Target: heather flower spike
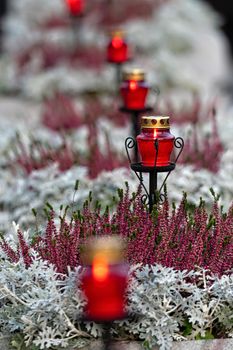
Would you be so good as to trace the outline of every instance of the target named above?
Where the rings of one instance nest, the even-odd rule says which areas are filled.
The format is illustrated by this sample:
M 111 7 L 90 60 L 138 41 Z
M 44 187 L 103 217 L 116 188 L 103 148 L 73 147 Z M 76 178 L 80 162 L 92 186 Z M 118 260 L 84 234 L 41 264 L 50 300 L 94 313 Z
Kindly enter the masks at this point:
M 30 248 L 36 250 L 43 259 L 47 259 L 56 266 L 58 272 L 66 273 L 69 268 L 73 269 L 80 264 L 80 250 L 81 244 L 91 237 L 105 235 L 109 236 L 117 234 L 128 244 L 126 255 L 129 263 L 134 264 L 142 263 L 143 265 L 159 263 L 167 267 L 172 267 L 178 270 L 192 270 L 196 265 L 220 276 L 229 272 L 233 265 L 233 241 L 232 234 L 233 222 L 232 207 L 223 215 L 216 196 L 213 204 L 211 213 L 209 215 L 202 200 L 200 205 L 194 208 L 188 205 L 187 197 L 185 193 L 178 207 L 171 210 L 167 196 L 167 192 L 165 187 L 165 198 L 163 203 L 154 207 L 151 216 L 141 201 L 141 190 L 139 189 L 137 194 L 129 195 L 129 191 L 118 190 L 119 197 L 116 209 L 111 215 L 108 206 L 101 213 L 101 207 L 98 202 L 93 201 L 90 194 L 89 199 L 84 203 L 83 208 L 72 213 L 72 219 L 68 214 L 70 209 L 68 205 L 60 217 L 60 227 L 55 226 L 55 212 L 50 208 L 44 208 L 48 222 L 44 235 L 40 236 L 36 242 L 27 244 L 19 231 L 19 245 L 16 252 L 4 238 L 1 239 L 1 247 L 12 261 L 17 261 L 19 252 L 24 256 L 26 263 L 30 264 Z

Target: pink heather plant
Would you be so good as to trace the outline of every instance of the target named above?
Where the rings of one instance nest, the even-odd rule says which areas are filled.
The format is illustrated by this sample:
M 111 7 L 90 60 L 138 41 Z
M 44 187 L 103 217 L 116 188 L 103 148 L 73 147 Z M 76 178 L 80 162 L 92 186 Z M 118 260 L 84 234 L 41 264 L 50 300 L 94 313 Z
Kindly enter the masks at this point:
M 47 145 L 41 143 L 35 140 L 32 140 L 29 148 L 25 146 L 19 135 L 17 137 L 14 144 L 14 152 L 15 156 L 11 160 L 10 164 L 13 170 L 16 171 L 18 166 L 24 170 L 26 174 L 30 174 L 32 171 L 44 168 L 54 162 L 58 163 L 60 171 L 65 171 L 72 167 L 75 162 L 76 157 L 74 153 L 70 147 L 65 140 L 62 146 L 56 149 L 53 149 Z
M 54 15 L 49 18 L 46 18 L 41 24 L 40 29 L 45 30 L 43 31 L 48 32 L 48 30 L 60 29 L 64 29 L 65 28 L 70 27 L 70 19 L 67 15 L 67 17 L 60 15 L 62 14 L 57 15 L 53 14 Z
M 156 108 L 156 113 L 161 114 L 166 114 L 172 116 L 172 122 L 178 124 L 189 123 L 193 124 L 191 136 L 185 140 L 184 149 L 179 160 L 180 163 L 187 164 L 192 164 L 197 169 L 205 168 L 213 172 L 217 172 L 219 169 L 220 162 L 223 151 L 223 146 L 218 133 L 216 121 L 216 100 L 211 101 L 205 106 L 198 95 L 193 95 L 193 102 L 191 108 L 184 108 L 178 113 L 170 99 L 166 98 L 164 107 L 162 108 L 160 102 Z M 210 121 L 212 122 L 212 131 L 210 135 L 203 135 L 200 125 L 205 122 Z
M 76 49 L 72 52 L 70 54 L 68 58 L 67 56 L 67 63 L 71 65 L 72 66 L 77 67 L 81 65 L 86 67 L 85 68 L 100 70 L 106 63 L 106 54 L 104 46 L 102 49 L 97 46 L 93 46 L 93 45 L 90 46 L 78 45 Z
M 88 136 L 89 154 L 88 158 L 82 161 L 82 165 L 86 165 L 88 168 L 88 174 L 91 179 L 96 178 L 100 172 L 104 170 L 106 171 L 110 171 L 117 168 L 129 165 L 125 157 L 120 159 L 118 155 L 112 151 L 112 148 L 107 134 L 105 134 L 105 152 L 104 154 L 100 151 L 98 143 L 97 132 L 97 127 L 95 122 L 90 122 L 88 125 L 88 132 L 89 130 Z
M 36 54 L 41 56 L 41 70 L 45 70 L 51 68 L 52 68 L 61 63 L 66 59 L 66 55 L 67 55 L 64 49 L 54 44 L 48 43 L 44 42 L 46 43 L 41 43 L 39 47 L 36 48 Z
M 78 45 L 78 47 L 73 50 L 65 50 L 65 49 L 50 43 L 40 43 L 32 46 L 23 51 L 16 57 L 17 65 L 19 72 L 22 73 L 26 70 L 32 59 L 36 56 L 40 56 L 40 65 L 37 67 L 42 71 L 51 68 L 55 67 L 61 63 L 69 65 L 74 67 L 83 66 L 87 68 L 97 69 L 101 69 L 106 63 L 105 50 L 101 49 L 97 46 L 93 47 L 93 45 L 91 46 Z
M 108 207 L 103 214 L 98 203 L 92 204 L 91 194 L 81 211 L 74 212 L 71 220 L 66 218 L 66 209 L 64 215 L 60 217 L 60 225 L 56 228 L 54 219 L 55 215 L 53 209 L 49 206 L 47 227 L 44 234 L 36 236 L 30 243 L 24 242 L 22 234 L 18 231 L 19 243 L 17 251 L 13 250 L 2 236 L 0 246 L 12 261 L 16 261 L 21 253 L 24 257 L 25 263 L 30 264 L 30 252 L 29 245 L 39 252 L 40 256 L 54 264 L 59 272 L 66 273 L 68 266 L 72 268 L 80 264 L 80 248 L 90 236 L 118 234 L 128 243 L 127 258 L 130 264 L 153 264 L 157 263 L 180 270 L 191 270 L 197 267 L 202 267 L 220 276 L 228 272 L 233 266 L 233 205 L 231 205 L 227 213 L 222 213 L 218 205 L 218 198 L 214 195 L 213 207 L 210 215 L 207 213 L 204 202 L 200 200 L 200 205 L 193 211 L 189 207 L 185 194 L 178 208 L 170 209 L 167 195 L 162 205 L 155 207 L 153 213 L 149 214 L 146 208 L 142 205 L 140 191 L 130 198 L 128 188 L 125 193 L 119 189 L 120 199 L 113 214 L 109 214 Z
M 204 104 L 203 99 L 199 96 L 193 93 L 192 99 L 192 103 L 190 107 L 184 106 L 178 111 L 171 99 L 168 97 L 163 98 L 157 101 L 155 109 L 156 114 L 160 115 L 168 115 L 172 117 L 172 122 L 177 124 L 192 123 L 190 124 L 204 123 L 212 117 L 213 112 L 216 108 L 216 99 Z
M 179 162 L 186 164 L 193 164 L 196 169 L 205 168 L 215 173 L 219 170 L 220 161 L 224 148 L 219 136 L 216 124 L 215 112 L 213 112 L 212 119 L 212 131 L 211 135 L 203 136 L 198 126 L 194 124 L 191 137 L 186 139 L 184 149 L 181 155 Z
M 170 0 L 161 0 L 163 1 L 155 0 L 154 1 L 148 0 L 140 1 L 142 0 L 130 0 L 126 1 L 122 0 L 114 0 L 110 1 L 103 1 L 98 4 L 96 1 L 96 10 L 99 15 L 100 20 L 99 24 L 105 27 L 110 27 L 121 24 L 125 22 L 134 18 L 150 18 L 152 14 L 154 9 L 158 9 L 164 3 L 168 2 Z
M 85 118 L 83 122 L 85 123 L 96 122 L 98 119 L 103 117 L 103 116 L 116 125 L 121 127 L 126 126 L 128 120 L 129 123 L 131 117 L 127 114 L 119 111 L 119 107 L 122 107 L 122 103 L 121 99 L 117 96 L 109 97 L 109 99 L 103 102 L 98 96 L 92 96 L 88 98 L 86 98 L 85 108 L 84 106 L 85 112 Z
M 26 146 L 18 134 L 14 142 L 14 146 L 11 150 L 11 155 L 8 163 L 10 168 L 16 173 L 19 167 L 28 175 L 33 171 L 41 169 L 51 164 L 56 162 L 59 166 L 60 171 L 65 171 L 69 169 L 74 165 L 86 166 L 88 169 L 88 174 L 91 179 L 95 178 L 103 171 L 110 171 L 114 169 L 128 165 L 126 158 L 121 158 L 113 151 L 107 134 L 105 136 L 105 149 L 104 153 L 101 152 L 98 144 L 97 135 L 97 129 L 95 121 L 91 122 L 91 120 L 87 124 L 89 132 L 87 155 L 83 156 L 74 151 L 70 145 L 64 139 L 62 147 L 57 148 L 53 148 L 36 140 L 31 139 L 30 146 Z M 12 157 L 12 151 L 14 154 Z
M 43 70 L 48 69 L 54 67 L 62 62 L 64 62 L 67 58 L 68 53 L 62 48 L 50 43 L 41 42 L 34 44 L 25 50 L 21 51 L 16 57 L 16 61 L 19 73 L 24 73 L 27 69 L 34 57 L 39 56 L 40 58 L 40 65 L 36 68 L 42 71 Z
M 124 113 L 119 111 L 119 107 L 122 107 L 123 105 L 121 99 L 114 98 L 109 105 L 105 107 L 105 114 L 108 118 L 110 121 L 114 122 L 114 124 L 120 127 L 123 127 L 127 125 L 127 123 L 130 123 L 131 121 L 131 117 L 128 113 Z
M 100 25 L 112 26 L 116 24 L 119 24 L 136 17 L 141 18 L 146 18 L 150 17 L 154 9 L 157 9 L 170 0 L 143 0 L 145 1 L 137 0 L 101 0 L 93 0 L 85 3 L 85 16 L 81 21 L 89 20 L 89 16 L 96 19 L 94 20 Z M 71 26 L 71 21 L 69 16 L 68 10 L 64 16 L 53 14 L 53 17 L 49 18 L 45 22 L 41 23 L 41 27 L 46 30 L 50 30 L 50 29 L 67 27 Z
M 42 123 L 47 127 L 53 130 L 58 131 L 73 129 L 80 127 L 82 123 L 81 116 L 74 105 L 70 97 L 59 92 L 56 92 L 52 97 L 44 100 L 43 110 L 42 117 Z

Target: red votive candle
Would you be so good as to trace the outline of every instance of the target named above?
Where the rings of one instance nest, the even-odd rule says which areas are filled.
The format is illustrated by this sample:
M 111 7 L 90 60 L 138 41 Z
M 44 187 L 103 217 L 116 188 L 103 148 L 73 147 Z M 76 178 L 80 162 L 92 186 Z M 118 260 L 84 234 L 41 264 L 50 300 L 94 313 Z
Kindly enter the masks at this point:
M 81 15 L 84 9 L 84 0 L 65 0 L 70 13 L 73 16 L 77 16 Z
M 141 118 L 141 133 L 137 137 L 137 143 L 139 152 L 141 159 L 142 165 L 145 166 L 151 167 L 155 166 L 155 160 L 157 156 L 156 166 L 166 166 L 170 164 L 170 158 L 174 145 L 174 141 L 175 137 L 170 133 L 170 125 L 168 116 L 145 116 Z M 155 142 L 156 138 L 158 141 L 158 154 L 156 155 L 157 149 L 156 151 Z
M 133 69 L 131 70 L 123 73 L 123 80 L 120 87 L 120 92 L 123 100 L 124 106 L 125 107 L 129 109 L 136 110 L 142 110 L 145 108 L 146 98 L 148 93 L 149 87 L 148 83 L 145 80 L 145 74 L 143 70 L 139 69 Z
M 111 39 L 107 47 L 107 59 L 109 62 L 116 63 L 122 63 L 126 62 L 129 58 L 129 54 L 128 45 L 124 37 L 124 35 L 123 31 L 118 30 L 120 31 L 115 31 L 111 33 Z
M 89 255 L 89 262 L 91 259 L 91 264 L 85 267 L 85 269 L 82 280 L 83 291 L 87 299 L 86 314 L 87 319 L 98 321 L 112 321 L 117 319 L 121 319 L 125 317 L 125 293 L 127 288 L 128 274 L 128 266 L 122 261 L 122 246 L 117 239 L 111 237 L 107 238 L 105 237 L 94 241 L 88 253 Z

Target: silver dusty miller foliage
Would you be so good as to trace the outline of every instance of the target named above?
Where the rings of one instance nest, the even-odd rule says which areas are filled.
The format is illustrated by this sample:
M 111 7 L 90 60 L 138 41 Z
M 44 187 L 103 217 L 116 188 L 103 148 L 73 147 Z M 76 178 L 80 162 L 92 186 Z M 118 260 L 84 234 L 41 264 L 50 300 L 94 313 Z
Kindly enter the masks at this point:
M 232 301 L 233 295 L 233 275 L 225 276 L 225 275 L 220 278 L 216 276 L 207 276 L 205 270 L 189 271 L 177 271 L 171 268 L 167 268 L 160 265 L 146 266 L 137 268 L 134 272 L 134 277 L 131 281 L 129 295 L 128 312 L 137 317 L 121 323 L 129 332 L 137 336 L 151 346 L 158 344 L 161 350 L 170 350 L 173 340 L 195 339 L 197 335 L 204 337 L 207 331 L 212 330 L 213 325 L 217 325 L 219 329 L 224 329 L 229 336 L 233 336 L 232 332 L 233 328 L 233 305 Z M 187 321 L 191 327 L 190 333 L 184 337 L 182 333 L 181 328 Z
M 48 348 L 52 346 L 59 346 L 66 347 L 70 339 L 77 338 L 78 345 L 83 345 L 83 339 L 91 338 L 91 335 L 81 329 L 78 319 L 81 315 L 85 301 L 80 292 L 80 288 L 76 287 L 77 282 L 75 277 L 79 270 L 71 272 L 66 276 L 62 276 L 56 273 L 54 267 L 46 262 L 40 259 L 36 253 L 32 251 L 33 257 L 33 263 L 27 269 L 21 259 L 18 263 L 10 263 L 7 259 L 1 260 L 0 287 L 0 327 L 3 334 L 8 334 L 17 331 L 23 332 L 26 345 L 35 344 L 41 349 Z
M 158 344 L 161 350 L 169 350 L 173 340 L 195 339 L 197 335 L 203 336 L 215 325 L 223 329 L 229 336 L 233 336 L 233 274 L 219 278 L 207 275 L 205 270 L 190 271 L 179 271 L 159 265 L 151 266 L 138 266 L 131 267 L 130 284 L 128 295 L 128 312 L 132 317 L 125 321 L 117 322 L 115 332 L 121 328 L 142 340 L 148 345 Z M 52 346 L 67 347 L 70 341 L 76 341 L 76 347 L 82 346 L 94 338 L 101 335 L 101 328 L 96 324 L 91 322 L 85 324 L 81 321 L 85 302 L 80 286 L 81 267 L 77 267 L 76 271 L 69 271 L 68 276 L 57 274 L 53 266 L 40 259 L 36 252 L 32 251 L 33 261 L 29 268 L 25 267 L 22 259 L 17 263 L 11 263 L 2 252 L 0 258 L 0 336 L 8 335 L 18 331 L 24 335 L 26 345 L 34 344 L 43 350 Z M 182 327 L 185 322 L 189 322 L 191 329 L 189 334 L 184 337 Z

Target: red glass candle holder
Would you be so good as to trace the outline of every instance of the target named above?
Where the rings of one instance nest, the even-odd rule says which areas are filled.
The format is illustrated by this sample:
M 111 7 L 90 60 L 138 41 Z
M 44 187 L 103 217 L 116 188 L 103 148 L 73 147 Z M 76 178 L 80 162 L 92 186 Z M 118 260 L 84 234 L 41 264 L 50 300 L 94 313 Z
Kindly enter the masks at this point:
M 157 167 L 170 165 L 170 158 L 174 145 L 174 141 L 175 137 L 170 133 L 169 117 L 165 116 L 161 116 L 157 117 L 153 116 L 144 116 L 141 120 L 141 133 L 137 137 L 137 143 L 140 156 L 141 160 L 143 166 L 154 167 L 155 165 L 155 159 Z M 158 141 L 158 147 L 156 151 L 155 142 L 156 138 Z M 155 153 L 158 151 L 158 154 Z
M 121 31 L 115 31 L 111 33 L 111 40 L 108 45 L 107 48 L 107 60 L 112 63 L 122 63 L 126 62 L 129 58 L 129 52 L 128 45 L 124 37 L 124 33 Z
M 128 266 L 122 261 L 122 246 L 117 239 L 111 237 L 107 238 L 103 237 L 95 241 L 91 248 L 89 246 L 89 259 L 90 265 L 86 266 L 82 279 L 82 283 L 83 291 L 87 298 L 86 313 L 87 319 L 102 322 L 125 318 L 125 295 L 128 279 Z
M 84 0 L 65 0 L 68 8 L 71 15 L 75 17 L 81 15 L 83 13 L 84 9 Z
M 125 108 L 135 110 L 142 110 L 145 108 L 146 98 L 148 93 L 149 87 L 148 83 L 145 80 L 145 74 L 143 70 L 139 69 L 134 69 L 132 70 L 124 73 L 123 76 L 123 80 L 120 87 L 120 92 L 123 100 L 124 106 Z

